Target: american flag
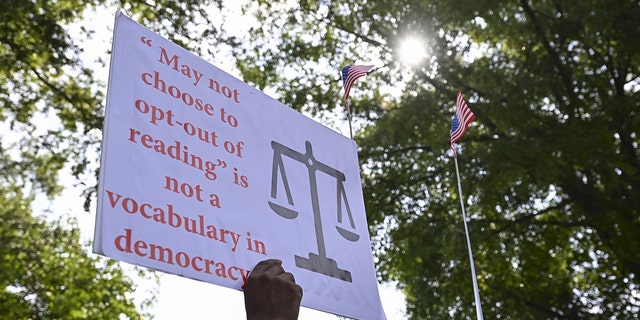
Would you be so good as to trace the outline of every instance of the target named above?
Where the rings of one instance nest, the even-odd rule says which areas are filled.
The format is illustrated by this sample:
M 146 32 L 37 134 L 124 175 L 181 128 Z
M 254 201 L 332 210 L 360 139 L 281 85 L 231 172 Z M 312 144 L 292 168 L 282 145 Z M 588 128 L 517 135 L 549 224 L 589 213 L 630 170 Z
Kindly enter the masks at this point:
M 457 155 L 455 147 L 455 142 L 462 138 L 468 126 L 475 118 L 475 116 L 471 110 L 469 109 L 460 92 L 458 90 L 456 101 L 456 111 L 452 122 L 451 133 L 450 131 L 451 139 L 451 148 L 453 152 L 455 158 Z
M 347 111 L 350 113 L 348 101 L 350 91 L 353 84 L 355 80 L 367 74 L 367 73 L 374 65 L 350 65 L 342 68 L 342 76 L 344 91 L 345 91 L 344 95 Z

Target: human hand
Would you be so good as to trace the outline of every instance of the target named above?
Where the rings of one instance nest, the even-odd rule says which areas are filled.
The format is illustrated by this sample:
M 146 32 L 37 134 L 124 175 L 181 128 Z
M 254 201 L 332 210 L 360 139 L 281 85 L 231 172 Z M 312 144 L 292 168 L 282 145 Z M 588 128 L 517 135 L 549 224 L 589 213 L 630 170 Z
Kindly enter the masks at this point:
M 245 305 L 247 320 L 293 320 L 298 318 L 300 303 L 303 295 L 302 288 L 295 283 L 294 276 L 290 273 L 285 271 L 282 265 L 282 261 L 277 259 L 268 259 L 258 263 L 250 273 L 244 289 Z

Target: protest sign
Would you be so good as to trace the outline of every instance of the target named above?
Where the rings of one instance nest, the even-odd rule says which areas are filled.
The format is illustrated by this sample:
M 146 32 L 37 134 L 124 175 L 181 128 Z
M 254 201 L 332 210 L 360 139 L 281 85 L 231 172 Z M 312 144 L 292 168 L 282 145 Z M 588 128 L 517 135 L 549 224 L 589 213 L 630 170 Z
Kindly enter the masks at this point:
M 355 143 L 264 94 L 133 21 L 119 12 L 116 17 L 101 160 L 94 251 L 114 259 L 235 289 L 242 289 L 250 271 L 259 261 L 269 258 L 281 258 L 285 269 L 293 273 L 304 291 L 302 305 L 347 317 L 367 319 L 385 319 L 378 292 L 366 221 Z

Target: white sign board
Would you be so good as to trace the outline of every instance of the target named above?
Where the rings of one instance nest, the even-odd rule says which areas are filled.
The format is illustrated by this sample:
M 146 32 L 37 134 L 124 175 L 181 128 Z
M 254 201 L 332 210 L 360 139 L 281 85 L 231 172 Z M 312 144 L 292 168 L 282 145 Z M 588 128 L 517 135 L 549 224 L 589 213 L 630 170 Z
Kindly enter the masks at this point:
M 385 319 L 380 301 L 368 233 L 355 143 L 291 109 L 118 13 L 116 17 L 102 152 L 94 251 L 118 260 L 231 288 L 242 289 L 250 271 L 259 261 L 269 258 L 281 258 L 285 269 L 293 273 L 304 291 L 302 305 L 355 319 Z

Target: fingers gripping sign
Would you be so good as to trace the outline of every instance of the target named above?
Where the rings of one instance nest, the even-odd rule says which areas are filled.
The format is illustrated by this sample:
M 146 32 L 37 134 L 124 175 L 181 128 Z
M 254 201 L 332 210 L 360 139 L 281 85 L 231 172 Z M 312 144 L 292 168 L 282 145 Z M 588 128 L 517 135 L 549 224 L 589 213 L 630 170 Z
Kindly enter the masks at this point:
M 282 266 L 282 261 L 277 259 L 269 259 L 260 262 L 256 265 L 249 275 L 244 289 L 245 307 L 248 320 L 260 320 L 264 319 L 281 320 L 292 320 L 298 318 L 300 304 L 303 293 L 301 287 L 295 283 L 295 278 L 290 272 L 286 272 Z

